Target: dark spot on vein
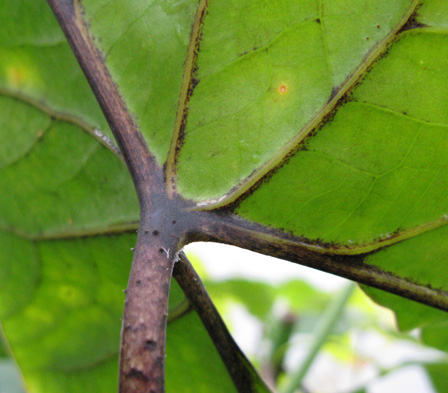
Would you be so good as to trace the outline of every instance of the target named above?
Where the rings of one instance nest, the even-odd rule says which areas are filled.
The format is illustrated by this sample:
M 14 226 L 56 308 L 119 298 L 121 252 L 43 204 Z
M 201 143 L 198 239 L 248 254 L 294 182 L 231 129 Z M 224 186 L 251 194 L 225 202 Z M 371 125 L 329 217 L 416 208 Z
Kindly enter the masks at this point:
M 186 105 L 184 106 L 181 122 L 178 133 L 177 141 L 175 149 L 174 160 L 174 166 L 172 167 L 176 167 L 181 149 L 185 141 L 185 137 L 186 131 L 185 133 L 189 107 Z M 189 87 L 187 101 L 188 101 L 192 93 L 192 91 L 191 87 Z M 173 185 L 174 183 L 174 178 L 173 180 Z
M 177 138 L 177 142 L 175 148 L 174 163 L 174 167 L 176 167 L 178 159 L 179 153 L 184 142 L 187 119 L 189 110 L 188 103 L 196 87 L 200 81 L 198 77 L 198 68 L 196 63 L 197 59 L 197 52 L 199 49 L 199 44 L 197 41 L 197 46 L 195 52 L 194 59 L 194 63 L 192 67 L 190 77 L 189 84 L 187 90 L 186 100 L 185 101 L 180 125 Z
M 194 90 L 199 83 L 201 81 L 198 78 L 194 77 L 192 77 L 190 86 L 191 92 Z
M 428 26 L 418 21 L 417 20 L 418 15 L 418 11 L 421 6 L 421 4 L 419 4 L 412 15 L 411 16 L 408 20 L 403 26 L 398 33 L 401 33 L 405 31 L 410 30 L 426 27 Z
M 340 89 L 340 86 L 334 86 L 331 91 L 330 97 L 329 98 L 327 102 L 330 102 L 337 94 Z
M 382 27 L 379 25 L 375 26 L 379 29 Z
M 124 330 L 133 332 L 134 333 L 140 330 L 140 329 L 144 329 L 144 328 L 131 325 L 132 324 L 126 324 L 124 328 Z
M 146 340 L 144 344 L 144 349 L 150 350 L 154 350 L 157 346 L 157 343 L 153 340 Z
M 315 21 L 319 24 L 321 24 L 321 19 L 320 18 L 316 18 Z
M 194 89 L 197 85 L 199 82 L 199 81 L 195 79 L 193 83 L 193 78 L 192 81 L 189 86 L 188 89 L 187 98 L 188 96 L 187 101 L 189 101 L 190 97 L 193 95 Z M 185 108 L 184 113 L 184 118 L 187 116 L 188 112 L 187 108 Z
M 131 368 L 130 372 L 128 373 L 128 377 L 131 378 L 140 379 L 144 381 L 149 381 L 149 380 L 148 376 L 144 374 L 144 372 L 135 368 Z
M 428 25 L 424 24 L 419 22 L 414 19 L 415 20 L 410 21 L 404 25 L 400 32 L 404 32 L 404 31 L 416 29 L 428 27 Z

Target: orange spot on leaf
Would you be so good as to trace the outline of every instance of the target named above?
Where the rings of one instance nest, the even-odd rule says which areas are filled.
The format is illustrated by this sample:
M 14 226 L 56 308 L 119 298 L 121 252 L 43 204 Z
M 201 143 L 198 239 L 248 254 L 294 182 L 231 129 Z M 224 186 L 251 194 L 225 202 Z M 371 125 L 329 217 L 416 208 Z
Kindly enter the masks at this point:
M 8 76 L 11 83 L 15 86 L 20 86 L 24 83 L 26 76 L 26 71 L 22 68 L 17 67 L 13 67 L 8 70 Z

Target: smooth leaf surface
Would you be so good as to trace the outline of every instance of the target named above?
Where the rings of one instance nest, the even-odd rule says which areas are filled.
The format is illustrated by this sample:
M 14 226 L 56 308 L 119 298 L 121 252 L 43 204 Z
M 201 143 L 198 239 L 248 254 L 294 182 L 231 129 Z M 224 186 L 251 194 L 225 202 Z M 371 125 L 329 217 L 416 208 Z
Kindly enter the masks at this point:
M 354 91 L 351 100 L 340 108 L 334 118 L 305 143 L 289 162 L 278 171 L 267 184 L 244 202 L 239 211 L 241 215 L 290 231 L 299 236 L 328 243 L 351 244 L 368 247 L 373 243 L 395 236 L 409 237 L 411 232 L 423 232 L 429 226 L 441 226 L 445 221 L 446 205 L 444 184 L 446 112 L 445 106 L 448 87 L 441 71 L 445 66 L 448 47 L 445 35 L 426 28 L 421 32 L 405 32 L 389 50 L 388 55 L 378 62 Z M 287 189 L 280 199 L 272 202 L 273 188 Z M 289 204 L 284 212 L 284 201 L 293 195 L 298 204 L 293 207 Z
M 73 117 L 87 125 L 92 129 L 96 128 L 101 130 L 105 135 L 112 136 L 108 126 L 93 95 L 83 75 L 79 71 L 79 67 L 53 15 L 43 1 L 33 1 L 19 0 L 3 2 L 0 12 L 0 18 L 2 25 L 0 31 L 0 92 L 5 95 L 19 97 L 26 101 L 30 101 L 50 112 L 51 116 Z
M 84 391 L 89 386 L 96 391 L 111 391 L 116 384 L 116 366 L 119 337 L 119 320 L 122 310 L 123 295 L 121 291 L 126 281 L 127 264 L 108 263 L 115 260 L 129 261 L 129 247 L 135 239 L 133 235 L 52 241 L 27 242 L 27 252 L 32 253 L 34 266 L 26 268 L 31 258 L 23 252 L 25 248 L 24 240 L 13 235 L 2 234 L 2 241 L 7 242 L 18 251 L 11 255 L 11 260 L 18 271 L 10 273 L 14 280 L 7 280 L 10 286 L 7 298 L 2 291 L 1 302 L 2 325 L 6 337 L 17 361 L 21 368 L 28 388 L 31 392 L 73 391 Z M 27 285 L 27 299 L 11 300 L 18 291 L 17 284 L 31 280 L 33 285 Z
M 13 135 L 12 141 L 1 146 L 2 163 L 0 167 L 0 188 L 6 190 L 0 202 L 0 227 L 31 237 L 42 236 L 61 236 L 69 232 L 96 231 L 138 221 L 138 211 L 137 202 L 131 181 L 122 162 L 109 150 L 105 148 L 80 127 L 66 121 L 56 120 L 30 104 L 24 103 L 15 98 L 2 96 L 0 109 L 2 118 L 1 136 L 6 139 Z M 78 209 L 80 203 L 84 208 Z
M 293 0 L 266 6 L 266 2 L 254 1 L 211 1 L 204 19 L 195 75 L 197 84 L 189 101 L 182 148 L 178 161 L 179 190 L 184 196 L 197 200 L 218 199 L 267 162 L 280 160 L 288 141 L 301 137 L 302 130 L 317 117 L 339 87 L 358 66 L 373 47 L 384 39 L 402 17 L 411 2 L 404 0 L 397 0 L 372 4 L 368 1 L 322 2 L 311 0 L 299 2 Z M 230 22 L 223 26 L 222 20 Z

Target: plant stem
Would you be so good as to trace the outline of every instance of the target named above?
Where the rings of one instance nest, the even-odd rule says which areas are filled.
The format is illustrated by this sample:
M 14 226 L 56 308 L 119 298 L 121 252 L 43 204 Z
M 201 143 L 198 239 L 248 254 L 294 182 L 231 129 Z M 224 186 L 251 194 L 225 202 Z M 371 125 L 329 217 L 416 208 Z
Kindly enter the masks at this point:
M 166 328 L 169 290 L 174 257 L 174 252 L 171 256 L 165 250 L 166 243 L 162 243 L 152 232 L 140 230 L 139 234 L 127 289 L 123 320 L 120 366 L 120 377 L 119 392 L 123 393 L 164 392 L 164 375 Z
M 267 386 L 260 387 L 255 385 L 258 378 L 251 371 L 252 369 L 249 362 L 233 339 L 220 315 L 214 305 L 199 277 L 183 252 L 179 253 L 180 261 L 176 263 L 174 267 L 173 276 L 179 284 L 203 323 L 214 343 L 229 373 L 236 388 L 239 393 L 255 393 L 261 391 L 269 391 Z
M 326 341 L 340 317 L 342 312 L 345 307 L 347 302 L 356 286 L 356 283 L 350 283 L 329 304 L 320 318 L 317 324 L 311 345 L 304 359 L 296 371 L 291 376 L 289 382 L 282 391 L 282 393 L 293 393 L 297 390 L 300 389 L 303 379 L 318 353 Z

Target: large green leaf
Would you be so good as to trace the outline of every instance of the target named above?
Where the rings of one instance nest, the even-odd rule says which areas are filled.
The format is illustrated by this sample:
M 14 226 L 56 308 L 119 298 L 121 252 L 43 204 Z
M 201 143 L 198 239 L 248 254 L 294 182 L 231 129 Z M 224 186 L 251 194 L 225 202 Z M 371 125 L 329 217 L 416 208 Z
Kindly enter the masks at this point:
M 77 4 L 114 83 L 157 160 L 166 166 L 168 194 L 175 192 L 194 202 L 199 210 L 225 206 L 227 214 L 234 214 L 236 225 L 263 224 L 254 231 L 266 231 L 280 240 L 287 239 L 300 246 L 322 254 L 362 255 L 366 264 L 417 286 L 417 291 L 430 284 L 443 291 L 441 274 L 432 270 L 424 278 L 417 270 L 423 266 L 414 247 L 431 248 L 438 259 L 442 257 L 444 227 L 447 212 L 444 173 L 447 83 L 444 76 L 448 49 L 444 26 L 444 7 L 443 2 L 404 0 L 374 3 L 364 0 L 347 0 L 328 4 L 314 0 L 275 3 L 207 1 L 159 2 L 105 2 L 84 0 Z M 401 254 L 400 246 L 418 260 L 401 270 L 387 259 L 389 253 Z M 405 240 L 409 241 L 373 255 L 364 255 Z M 394 262 L 399 265 L 407 257 L 403 255 Z M 109 29 L 111 23 L 117 24 L 118 29 Z
M 0 244 L 0 312 L 5 333 L 32 392 L 114 390 L 121 304 L 135 234 L 127 233 L 138 228 L 138 202 L 123 160 L 127 162 L 143 205 L 144 226 L 180 222 L 178 233 L 164 226 L 162 238 L 181 244 L 198 239 L 228 242 L 344 275 L 448 310 L 445 237 L 448 209 L 446 169 L 448 106 L 448 9 L 445 0 L 394 0 L 374 2 L 367 0 L 286 0 L 279 2 L 255 0 L 50 0 L 124 153 L 124 158 L 110 140 L 111 132 L 68 45 L 44 1 L 7 1 L 0 11 L 0 137 Z M 168 389 L 188 389 L 177 380 L 176 367 L 197 376 L 188 382 L 193 392 L 216 390 L 218 375 L 224 382 L 227 377 L 194 313 L 170 323 L 173 341 L 168 343 Z M 444 321 L 445 313 L 419 312 L 425 323 Z M 158 248 L 171 261 L 177 250 Z M 201 351 L 212 359 L 202 368 Z M 226 391 L 232 390 L 228 380 L 220 385 Z M 217 376 L 210 378 L 212 362 Z M 190 331 L 197 342 L 187 339 Z

